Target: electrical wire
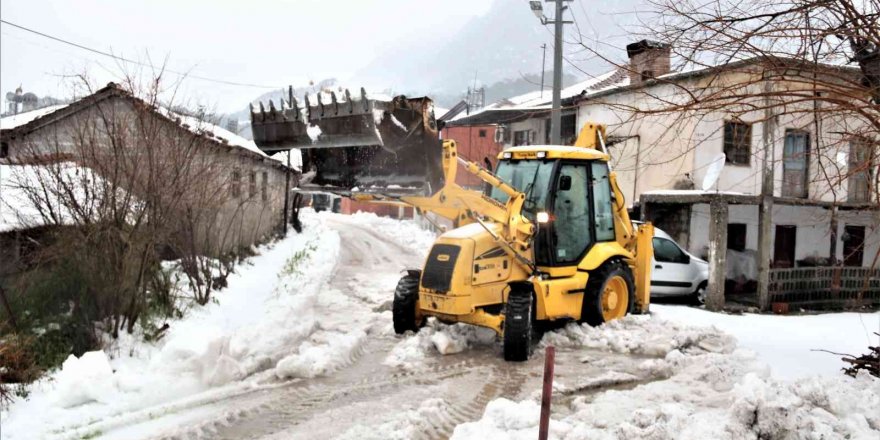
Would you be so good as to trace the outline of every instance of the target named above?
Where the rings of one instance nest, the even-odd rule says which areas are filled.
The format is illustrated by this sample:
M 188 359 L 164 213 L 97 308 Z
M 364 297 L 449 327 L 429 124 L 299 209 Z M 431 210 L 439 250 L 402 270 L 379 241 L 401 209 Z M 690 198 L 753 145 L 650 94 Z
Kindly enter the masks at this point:
M 149 68 L 155 68 L 156 66 L 116 55 L 57 37 L 20 25 L 1 19 L 0 23 L 64 44 L 123 62 Z M 233 86 L 257 88 L 270 89 L 282 89 L 285 87 L 249 83 L 245 83 L 213 78 L 167 69 L 162 69 L 166 72 L 183 77 Z

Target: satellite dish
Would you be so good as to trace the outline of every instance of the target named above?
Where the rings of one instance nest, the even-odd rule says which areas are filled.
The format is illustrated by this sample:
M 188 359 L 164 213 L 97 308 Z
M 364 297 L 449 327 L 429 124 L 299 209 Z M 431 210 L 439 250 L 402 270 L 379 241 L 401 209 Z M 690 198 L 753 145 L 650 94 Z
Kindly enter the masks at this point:
M 708 165 L 701 187 L 703 191 L 709 191 L 716 183 L 726 162 L 726 155 L 723 153 L 718 153 Z

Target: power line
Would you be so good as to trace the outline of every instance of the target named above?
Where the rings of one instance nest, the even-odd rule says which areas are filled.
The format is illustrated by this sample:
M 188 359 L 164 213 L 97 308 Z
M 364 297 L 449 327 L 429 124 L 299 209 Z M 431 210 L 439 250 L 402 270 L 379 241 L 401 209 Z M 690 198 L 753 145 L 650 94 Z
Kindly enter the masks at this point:
M 153 65 L 130 59 L 92 48 L 54 36 L 32 29 L 1 19 L 0 23 L 8 25 L 33 34 L 90 52 L 115 59 L 123 62 L 149 68 L 156 68 Z M 162 69 L 166 72 L 188 78 L 234 86 L 270 89 L 281 89 L 284 87 L 257 84 L 236 82 L 190 74 L 169 69 Z

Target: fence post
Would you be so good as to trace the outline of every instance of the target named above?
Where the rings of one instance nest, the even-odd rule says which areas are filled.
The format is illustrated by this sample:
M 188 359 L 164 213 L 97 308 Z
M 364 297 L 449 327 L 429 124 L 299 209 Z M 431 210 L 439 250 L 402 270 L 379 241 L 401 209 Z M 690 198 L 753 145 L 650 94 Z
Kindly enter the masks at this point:
M 551 406 L 553 377 L 554 373 L 555 351 L 555 346 L 547 346 L 545 353 L 545 361 L 544 368 L 543 387 L 541 409 L 539 431 L 539 440 L 546 440 L 548 437 L 550 412 Z

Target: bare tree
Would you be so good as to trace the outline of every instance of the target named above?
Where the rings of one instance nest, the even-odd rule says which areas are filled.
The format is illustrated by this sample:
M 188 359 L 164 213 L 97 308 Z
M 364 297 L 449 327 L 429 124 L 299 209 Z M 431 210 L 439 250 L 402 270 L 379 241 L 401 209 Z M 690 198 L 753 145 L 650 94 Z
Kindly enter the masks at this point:
M 151 300 L 150 291 L 162 257 L 178 258 L 193 288 L 195 301 L 203 305 L 231 268 L 228 259 L 220 258 L 234 248 L 227 243 L 234 237 L 235 219 L 247 200 L 239 202 L 231 218 L 223 218 L 224 207 L 229 203 L 229 154 L 218 150 L 216 142 L 203 135 L 199 120 L 174 113 L 159 103 L 161 81 L 157 79 L 146 88 L 139 88 L 134 79 L 111 90 L 103 90 L 73 104 L 77 109 L 64 119 L 28 135 L 17 147 L 17 160 L 25 164 L 16 168 L 15 190 L 19 195 L 18 205 L 21 225 L 55 225 L 58 231 L 51 243 L 43 243 L 33 264 L 59 270 L 76 271 L 82 293 L 74 298 L 74 314 L 82 314 L 86 320 L 105 320 L 112 336 L 124 328 L 130 332 Z M 83 81 L 88 91 L 96 92 Z

